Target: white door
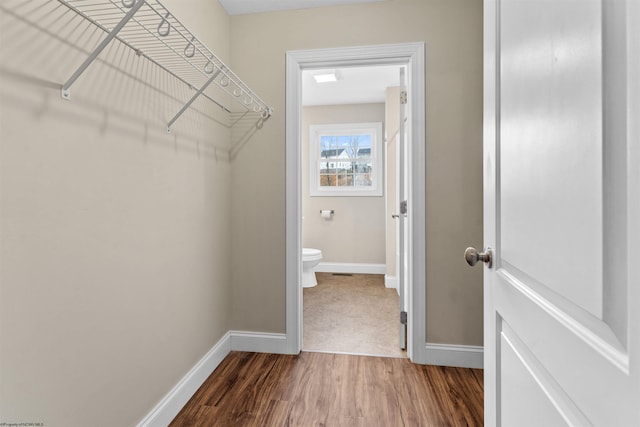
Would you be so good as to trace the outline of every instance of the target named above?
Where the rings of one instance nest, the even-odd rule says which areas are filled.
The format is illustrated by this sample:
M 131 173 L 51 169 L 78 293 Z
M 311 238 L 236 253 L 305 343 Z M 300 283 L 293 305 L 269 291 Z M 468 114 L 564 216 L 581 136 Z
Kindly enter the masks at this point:
M 407 200 L 409 192 L 407 188 L 409 181 L 407 173 L 407 116 L 406 111 L 408 91 L 406 85 L 405 67 L 401 67 L 399 71 L 400 75 L 400 90 L 398 132 L 396 157 L 397 209 L 398 214 L 393 214 L 397 219 L 398 228 L 397 233 L 398 238 L 397 247 L 398 254 L 396 268 L 398 279 L 398 288 L 400 308 L 399 313 L 399 340 L 401 349 L 407 349 L 407 312 L 408 258 L 408 244 L 409 246 L 407 215 Z
M 485 246 L 492 248 L 492 266 L 485 264 L 485 419 L 488 426 L 640 426 L 640 262 L 634 258 L 633 245 L 640 242 L 640 30 L 640 0 L 489 0 L 485 2 L 485 71 L 484 138 Z

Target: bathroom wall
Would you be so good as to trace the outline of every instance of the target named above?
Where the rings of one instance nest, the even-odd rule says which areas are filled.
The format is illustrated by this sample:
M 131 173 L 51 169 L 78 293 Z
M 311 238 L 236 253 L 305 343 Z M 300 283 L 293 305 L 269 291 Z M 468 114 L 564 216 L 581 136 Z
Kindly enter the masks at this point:
M 318 106 L 304 107 L 302 113 L 302 197 L 301 201 L 303 218 L 302 225 L 302 242 L 304 247 L 321 249 L 323 253 L 323 262 L 385 264 L 385 210 L 384 197 L 309 197 L 309 151 L 310 125 L 370 122 L 384 122 L 385 105 L 381 104 L 371 104 Z M 320 214 L 320 209 L 332 209 L 336 212 L 330 220 L 323 219 Z
M 323 48 L 422 41 L 426 43 L 426 114 L 415 119 L 424 122 L 426 130 L 426 260 L 426 340 L 433 343 L 472 345 L 482 345 L 482 270 L 467 268 L 461 256 L 468 245 L 482 246 L 482 0 L 388 0 L 379 2 L 345 6 L 236 16 L 232 18 L 231 46 L 234 69 L 264 98 L 273 104 L 275 111 L 258 136 L 246 145 L 235 159 L 232 166 L 233 198 L 233 329 L 285 333 L 285 55 L 288 50 Z M 247 178 L 256 173 L 260 180 Z
M 0 5 L 0 234 L 0 423 L 43 423 L 46 427 L 131 426 L 139 422 L 230 328 L 231 283 L 230 256 L 230 164 L 225 155 L 230 135 L 217 109 L 199 101 L 176 124 L 171 134 L 166 134 L 165 124 L 179 106 L 166 92 L 181 85 L 115 42 L 71 89 L 72 101 L 61 100 L 59 87 L 71 75 L 104 33 L 87 28 L 61 4 L 45 0 L 3 0 Z M 164 4 L 225 60 L 229 61 L 229 18 L 215 0 L 163 0 Z M 183 97 L 190 91 L 180 89 Z

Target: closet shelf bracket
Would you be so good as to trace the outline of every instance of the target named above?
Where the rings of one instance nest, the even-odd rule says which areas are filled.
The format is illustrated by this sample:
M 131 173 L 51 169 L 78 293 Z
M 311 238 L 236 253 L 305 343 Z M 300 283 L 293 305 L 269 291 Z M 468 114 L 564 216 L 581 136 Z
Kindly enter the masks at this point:
M 216 70 L 211 77 L 192 97 L 179 111 L 168 123 L 167 128 L 167 133 L 170 133 L 170 129 L 173 124 L 191 105 L 204 91 L 217 77 L 221 72 L 221 70 Z
M 144 0 L 137 0 L 131 8 L 114 28 L 109 32 L 107 36 L 95 49 L 72 75 L 63 85 L 61 91 L 61 95 L 63 99 L 70 100 L 70 88 L 73 84 L 84 72 L 98 56 L 117 35 L 120 31 L 142 6 L 144 4 Z

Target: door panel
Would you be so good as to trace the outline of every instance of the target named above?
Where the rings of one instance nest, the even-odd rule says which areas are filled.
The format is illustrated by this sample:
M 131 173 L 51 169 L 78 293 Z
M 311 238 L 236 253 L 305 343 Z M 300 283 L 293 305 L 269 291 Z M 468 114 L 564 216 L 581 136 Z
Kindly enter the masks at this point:
M 501 78 L 500 185 L 501 213 L 501 259 L 529 275 L 539 284 L 548 288 L 598 317 L 602 317 L 602 99 L 602 79 L 600 31 L 601 11 L 598 2 L 572 2 L 563 0 L 543 3 L 527 1 L 501 1 Z M 586 247 L 589 252 L 589 263 L 584 262 Z M 532 257 L 531 248 L 543 248 Z
M 632 123 L 639 117 L 637 88 L 629 70 L 637 69 L 640 53 L 630 47 L 638 40 L 639 2 L 615 0 L 485 0 L 485 119 L 484 140 L 485 244 L 493 249 L 493 268 L 485 268 L 485 414 L 487 426 L 557 425 L 640 426 L 640 360 L 639 295 L 632 277 L 639 277 L 640 269 L 633 261 L 632 244 L 640 239 L 638 230 L 639 142 Z
M 540 372 L 536 370 L 536 363 L 531 363 L 534 359 L 527 355 L 527 350 L 513 335 L 505 333 L 501 333 L 500 342 L 501 351 L 500 356 L 502 368 L 511 374 L 502 377 L 500 387 L 503 400 L 502 424 L 510 426 L 533 427 L 563 425 L 564 418 L 554 405 L 549 395 L 548 383 L 545 383 Z M 518 397 L 524 394 L 529 397 L 526 402 Z

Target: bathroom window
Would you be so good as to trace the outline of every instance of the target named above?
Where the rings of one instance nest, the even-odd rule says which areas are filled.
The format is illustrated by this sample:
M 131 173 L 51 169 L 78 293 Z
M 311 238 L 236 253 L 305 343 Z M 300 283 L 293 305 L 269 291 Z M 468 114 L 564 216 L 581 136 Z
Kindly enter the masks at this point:
M 382 196 L 382 123 L 351 123 L 347 124 L 310 125 L 310 196 Z

